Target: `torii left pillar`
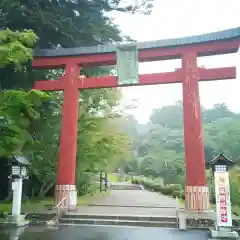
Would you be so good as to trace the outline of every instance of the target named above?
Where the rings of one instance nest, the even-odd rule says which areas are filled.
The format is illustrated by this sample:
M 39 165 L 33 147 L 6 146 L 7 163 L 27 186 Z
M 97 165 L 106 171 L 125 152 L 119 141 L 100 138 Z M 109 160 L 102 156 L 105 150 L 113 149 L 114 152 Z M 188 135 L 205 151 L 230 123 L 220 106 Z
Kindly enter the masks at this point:
M 77 194 L 75 182 L 76 161 L 77 133 L 78 113 L 78 109 L 79 91 L 77 85 L 78 76 L 80 75 L 80 66 L 76 64 L 67 64 L 66 67 L 65 75 L 60 81 L 63 85 L 62 87 L 64 91 L 64 100 L 62 108 L 62 124 L 60 142 L 60 157 L 58 163 L 58 169 L 56 191 L 56 203 L 58 203 L 67 196 L 62 205 L 71 208 L 76 208 L 77 202 Z

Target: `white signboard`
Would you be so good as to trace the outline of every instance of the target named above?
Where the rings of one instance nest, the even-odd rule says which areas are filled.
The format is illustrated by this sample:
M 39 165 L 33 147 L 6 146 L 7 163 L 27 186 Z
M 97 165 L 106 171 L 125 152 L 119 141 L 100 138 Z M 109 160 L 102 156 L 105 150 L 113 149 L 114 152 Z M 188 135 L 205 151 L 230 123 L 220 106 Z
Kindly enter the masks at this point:
M 215 183 L 216 203 L 217 221 L 217 225 L 220 227 L 232 227 L 231 205 L 230 198 L 229 178 L 228 172 L 227 171 L 223 172 L 220 172 L 216 171 L 214 175 L 215 177 Z
M 17 182 L 12 182 L 12 189 L 14 192 L 17 188 L 18 187 Z

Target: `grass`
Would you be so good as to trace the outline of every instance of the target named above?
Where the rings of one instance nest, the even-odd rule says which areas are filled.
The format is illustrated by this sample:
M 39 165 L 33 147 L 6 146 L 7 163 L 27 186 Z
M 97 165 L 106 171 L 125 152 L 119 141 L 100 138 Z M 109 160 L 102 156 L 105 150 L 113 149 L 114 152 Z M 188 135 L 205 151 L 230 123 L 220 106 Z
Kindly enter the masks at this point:
M 25 211 L 25 209 L 44 208 L 45 205 L 52 205 L 53 203 L 53 199 L 51 198 L 47 198 L 47 197 L 45 198 L 40 200 L 38 199 L 27 200 L 22 202 L 22 207 Z M 7 202 L 1 201 L 0 204 L 0 212 L 11 212 L 12 207 L 12 203 L 11 201 Z
M 82 206 L 83 205 L 89 204 L 97 200 L 100 200 L 110 195 L 111 192 L 109 190 L 106 192 L 101 192 L 97 191 L 93 194 L 94 195 L 90 194 L 83 196 L 78 197 L 78 205 Z
M 118 182 L 118 177 L 116 175 L 108 174 L 108 181 L 110 182 L 114 182 L 112 183 Z
M 0 202 L 0 213 L 9 212 L 11 211 L 11 204 L 9 203 Z
M 181 199 L 178 199 L 178 200 L 180 204 L 185 206 L 185 200 Z
M 46 207 L 54 204 L 54 202 L 53 198 L 47 197 L 46 198 L 39 200 L 41 199 L 35 199 L 31 200 L 23 201 L 22 206 L 22 208 L 24 212 L 32 212 L 38 210 L 45 209 Z M 79 196 L 78 199 L 78 205 L 81 205 L 79 206 L 85 205 L 97 200 L 100 200 L 110 195 L 110 191 L 104 192 L 99 193 L 101 192 L 96 191 L 95 193 L 86 195 L 84 196 Z M 0 201 L 0 213 L 2 213 L 7 212 L 7 213 L 11 212 L 12 208 L 12 202 L 9 201 L 9 202 Z
M 118 182 L 121 181 L 119 182 L 131 183 L 131 178 L 130 177 L 126 178 L 121 178 L 120 175 L 108 174 L 108 181 L 114 183 Z
M 234 206 L 232 206 L 232 213 L 237 216 L 240 216 L 240 206 L 236 205 Z

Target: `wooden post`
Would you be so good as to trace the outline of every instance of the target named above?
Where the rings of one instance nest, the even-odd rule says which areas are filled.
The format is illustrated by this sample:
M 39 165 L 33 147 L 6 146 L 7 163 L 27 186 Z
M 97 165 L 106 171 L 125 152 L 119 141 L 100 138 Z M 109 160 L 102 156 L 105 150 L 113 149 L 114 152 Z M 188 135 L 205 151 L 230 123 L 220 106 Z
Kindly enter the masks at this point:
M 105 192 L 106 192 L 108 187 L 107 183 L 108 181 L 107 177 L 107 173 L 105 171 L 105 178 L 104 176 L 105 182 L 104 181 L 105 188 Z
M 75 181 L 76 157 L 77 131 L 78 115 L 78 105 L 79 91 L 76 85 L 77 78 L 80 72 L 80 67 L 75 64 L 70 64 L 66 66 L 66 75 L 64 79 L 65 84 L 64 93 L 64 100 L 62 110 L 62 124 L 60 142 L 60 155 L 58 165 L 58 170 L 56 192 L 56 201 L 59 202 L 65 196 L 69 194 L 66 205 L 76 207 L 77 202 L 77 198 Z
M 200 211 L 209 209 L 209 193 L 208 188 L 206 182 L 205 167 L 204 148 L 202 132 L 202 125 L 198 83 L 199 77 L 197 63 L 197 56 L 195 52 L 185 53 L 182 57 L 182 62 L 183 80 L 182 84 L 183 90 L 183 102 L 184 124 L 184 136 L 185 148 L 186 170 L 186 208 L 189 210 L 200 210 Z
M 103 173 L 104 172 L 100 171 L 100 192 L 102 192 L 102 185 L 103 177 Z

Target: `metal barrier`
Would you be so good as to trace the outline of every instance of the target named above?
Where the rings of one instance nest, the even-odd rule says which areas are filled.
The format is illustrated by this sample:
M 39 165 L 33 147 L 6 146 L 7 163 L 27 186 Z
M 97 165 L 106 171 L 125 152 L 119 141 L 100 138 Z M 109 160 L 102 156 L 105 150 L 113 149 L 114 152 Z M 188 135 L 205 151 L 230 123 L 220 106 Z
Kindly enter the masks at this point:
M 51 220 L 46 222 L 48 226 L 49 225 L 57 225 L 59 224 L 59 220 L 63 214 L 67 212 L 68 210 L 68 206 L 67 206 L 64 204 L 63 204 L 68 198 L 70 194 L 70 192 L 65 196 L 63 197 L 61 201 L 57 204 L 55 208 L 56 210 L 56 216 Z
M 178 198 L 176 196 L 176 218 L 177 228 L 180 230 L 186 230 L 186 223 L 187 213 L 185 209 L 180 210 L 182 209 L 181 208 L 180 203 Z
M 179 220 L 180 210 L 180 206 L 179 201 L 177 196 L 176 198 L 176 222 L 177 226 L 175 227 L 179 228 Z

